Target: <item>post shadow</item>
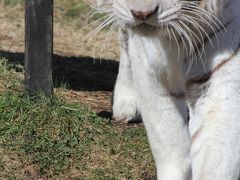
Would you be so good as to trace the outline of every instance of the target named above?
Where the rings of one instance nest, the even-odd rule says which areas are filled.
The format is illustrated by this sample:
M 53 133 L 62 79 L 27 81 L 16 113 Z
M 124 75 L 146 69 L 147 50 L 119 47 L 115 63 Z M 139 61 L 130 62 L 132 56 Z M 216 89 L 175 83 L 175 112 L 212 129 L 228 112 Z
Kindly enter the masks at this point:
M 90 57 L 78 56 L 80 57 L 70 56 L 63 56 L 54 54 L 51 69 L 52 69 L 53 81 L 55 87 L 59 87 L 63 85 L 68 89 L 79 91 L 113 91 L 114 86 L 118 72 L 118 68 L 119 64 L 116 60 L 100 59 L 95 59 Z M 16 67 L 15 65 L 20 64 L 24 66 L 24 53 L 19 53 L 3 51 L 0 51 L 0 57 L 4 57 L 9 61 L 7 62 L 13 66 L 10 67 Z

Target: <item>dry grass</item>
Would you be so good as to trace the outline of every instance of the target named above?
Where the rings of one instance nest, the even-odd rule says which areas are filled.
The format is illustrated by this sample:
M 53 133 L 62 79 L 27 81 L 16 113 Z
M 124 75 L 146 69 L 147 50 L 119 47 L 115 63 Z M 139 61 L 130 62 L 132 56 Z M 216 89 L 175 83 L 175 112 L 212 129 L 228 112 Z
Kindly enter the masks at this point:
M 86 21 L 93 11 L 86 5 L 82 6 L 77 6 L 77 4 L 81 4 L 81 0 L 73 0 L 69 1 L 65 0 L 54 0 L 55 5 L 54 16 L 55 23 L 54 26 L 54 51 L 56 54 L 72 56 L 89 56 L 97 58 L 113 59 L 117 60 L 119 55 L 118 50 L 118 42 L 116 32 L 112 32 L 112 33 L 107 30 L 100 33 L 97 36 L 93 37 L 89 43 L 82 43 L 82 41 L 86 36 L 91 31 L 99 25 L 99 23 L 93 23 L 97 17 L 95 17 L 87 21 Z M 1 34 L 0 35 L 0 49 L 6 51 L 19 52 L 23 52 L 24 48 L 24 10 L 23 6 L 19 4 L 14 6 L 4 6 L 0 2 L 0 19 L 1 23 L 0 30 Z M 89 4 L 89 0 L 85 0 L 85 3 Z M 83 13 L 76 13 L 83 9 Z M 104 46 L 103 47 L 103 43 L 108 45 Z M 82 26 L 86 27 L 84 30 Z

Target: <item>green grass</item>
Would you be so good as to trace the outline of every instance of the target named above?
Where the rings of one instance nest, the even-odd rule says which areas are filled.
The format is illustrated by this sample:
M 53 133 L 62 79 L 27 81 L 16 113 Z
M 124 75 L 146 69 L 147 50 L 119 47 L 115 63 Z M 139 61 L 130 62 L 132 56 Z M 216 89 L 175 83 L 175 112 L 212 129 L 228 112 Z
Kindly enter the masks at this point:
M 152 176 L 154 172 L 152 159 L 145 132 L 142 127 L 130 128 L 124 128 L 119 125 L 112 124 L 109 120 L 99 117 L 87 107 L 83 107 L 79 105 L 66 102 L 60 97 L 45 98 L 42 94 L 32 99 L 27 98 L 22 91 L 22 76 L 23 72 L 21 66 L 9 65 L 6 60 L 0 60 L 0 78 L 3 82 L 5 88 L 0 95 L 0 179 L 36 178 L 35 176 L 46 178 L 58 178 L 63 179 L 67 178 L 86 179 L 142 179 L 147 175 Z M 22 173 L 22 169 L 30 166 L 35 173 Z

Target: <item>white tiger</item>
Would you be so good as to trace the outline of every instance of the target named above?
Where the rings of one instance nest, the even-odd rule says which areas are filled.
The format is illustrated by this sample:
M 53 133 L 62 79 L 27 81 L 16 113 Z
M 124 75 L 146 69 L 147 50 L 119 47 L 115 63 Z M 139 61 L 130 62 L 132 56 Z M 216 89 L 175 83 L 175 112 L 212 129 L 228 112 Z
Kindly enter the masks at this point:
M 105 0 L 104 11 L 109 13 L 108 23 L 114 22 L 120 27 L 121 47 L 120 67 L 114 94 L 113 114 L 116 119 L 130 121 L 136 119 L 141 115 L 146 129 L 157 169 L 158 180 L 238 180 L 240 173 L 240 28 L 240 0 Z

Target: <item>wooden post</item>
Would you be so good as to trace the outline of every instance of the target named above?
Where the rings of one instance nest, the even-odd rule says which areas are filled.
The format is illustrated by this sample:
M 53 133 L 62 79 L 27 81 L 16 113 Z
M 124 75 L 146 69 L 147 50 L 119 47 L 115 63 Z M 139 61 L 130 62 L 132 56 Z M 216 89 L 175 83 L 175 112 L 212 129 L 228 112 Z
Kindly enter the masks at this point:
M 39 93 L 43 93 L 47 96 L 51 96 L 53 92 L 52 72 L 52 68 L 53 42 L 53 0 L 26 0 L 25 11 L 25 88 L 28 94 L 33 96 Z

